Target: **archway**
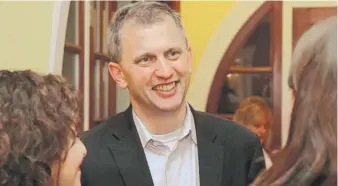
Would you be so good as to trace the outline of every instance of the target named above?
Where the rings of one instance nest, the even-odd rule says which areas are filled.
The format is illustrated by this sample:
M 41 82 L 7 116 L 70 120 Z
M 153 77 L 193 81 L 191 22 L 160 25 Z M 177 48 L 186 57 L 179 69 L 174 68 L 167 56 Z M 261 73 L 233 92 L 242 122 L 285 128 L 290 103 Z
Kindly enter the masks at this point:
M 264 2 L 260 1 L 252 1 L 250 2 L 238 1 L 230 10 L 224 18 L 219 27 L 209 41 L 207 45 L 196 69 L 194 70 L 192 78 L 187 97 L 189 101 L 196 109 L 200 110 L 205 111 L 207 103 L 209 92 L 217 69 L 226 49 L 229 47 L 234 37 L 246 22 Z M 239 11 L 242 14 L 238 14 Z
M 225 82 L 226 76 L 229 72 L 242 73 L 247 74 L 248 72 L 253 73 L 263 73 L 270 72 L 272 76 L 271 98 L 270 98 L 274 115 L 274 124 L 272 128 L 273 139 L 272 140 L 271 148 L 276 149 L 280 148 L 281 142 L 281 36 L 282 38 L 281 29 L 282 20 L 281 22 L 282 13 L 281 11 L 282 3 L 278 2 L 266 2 L 260 6 L 244 24 L 239 30 L 239 31 L 235 36 L 221 59 L 213 79 L 209 93 L 208 100 L 206 107 L 206 112 L 217 113 L 218 109 L 218 104 L 220 101 L 222 89 Z M 230 67 L 239 51 L 247 41 L 261 21 L 261 20 L 267 16 L 268 14 L 270 18 L 270 50 L 269 48 L 270 55 L 268 60 L 271 64 L 271 67 L 245 68 L 238 67 L 231 69 Z M 226 115 L 226 117 L 230 117 L 232 115 Z

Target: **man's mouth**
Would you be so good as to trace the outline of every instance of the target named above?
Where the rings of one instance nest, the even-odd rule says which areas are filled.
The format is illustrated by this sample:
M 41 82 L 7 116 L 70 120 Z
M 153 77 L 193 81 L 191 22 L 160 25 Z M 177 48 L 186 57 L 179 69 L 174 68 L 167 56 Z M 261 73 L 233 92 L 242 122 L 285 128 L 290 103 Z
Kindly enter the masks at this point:
M 175 81 L 170 83 L 157 85 L 151 89 L 155 90 L 162 91 L 164 92 L 169 91 L 170 91 L 174 89 L 176 85 L 179 81 Z

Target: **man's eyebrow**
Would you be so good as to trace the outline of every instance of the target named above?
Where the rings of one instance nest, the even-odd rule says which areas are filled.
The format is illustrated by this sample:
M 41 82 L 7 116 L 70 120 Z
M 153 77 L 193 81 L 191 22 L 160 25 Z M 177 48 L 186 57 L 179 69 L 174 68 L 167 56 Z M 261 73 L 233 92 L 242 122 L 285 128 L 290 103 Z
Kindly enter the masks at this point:
M 165 53 L 169 52 L 173 50 L 184 51 L 179 47 L 172 47 L 170 48 L 166 50 L 165 49 Z
M 156 56 L 154 54 L 147 52 L 143 53 L 140 53 L 142 54 L 136 55 L 137 56 L 133 57 L 133 61 L 136 61 L 143 57 L 148 56 Z

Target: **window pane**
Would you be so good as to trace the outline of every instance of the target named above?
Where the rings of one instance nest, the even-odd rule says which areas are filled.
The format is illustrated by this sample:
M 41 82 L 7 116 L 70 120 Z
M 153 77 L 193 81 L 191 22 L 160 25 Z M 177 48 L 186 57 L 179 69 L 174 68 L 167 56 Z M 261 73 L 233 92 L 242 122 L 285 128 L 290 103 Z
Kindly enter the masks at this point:
M 109 76 L 108 65 L 105 63 L 103 66 L 103 85 L 104 93 L 103 91 L 104 99 L 104 108 L 103 112 L 104 112 L 103 114 L 104 118 L 108 117 L 109 115 L 108 111 L 109 105 Z
M 101 32 L 100 27 L 100 12 L 101 10 L 100 1 L 95 1 L 96 5 L 95 13 L 95 17 L 94 32 L 94 51 L 100 51 L 100 36 Z
M 269 103 L 270 97 L 270 91 L 271 73 L 233 73 L 227 75 L 222 90 L 218 107 L 218 113 L 231 114 L 235 112 L 237 108 L 240 103 L 245 97 L 253 95 L 260 96 L 264 97 Z
M 79 89 L 79 56 L 78 54 L 74 54 L 66 51 L 64 51 L 63 64 L 62 70 L 62 74 L 67 80 L 69 82 L 77 89 Z
M 103 19 L 103 31 L 102 29 L 101 33 L 103 37 L 103 41 L 102 41 L 103 43 L 102 48 L 103 48 L 102 50 L 103 54 L 107 54 L 108 53 L 107 48 L 106 35 L 106 31 L 109 21 L 109 14 L 108 9 L 109 5 L 109 1 L 105 1 L 107 2 L 104 2 Z
M 98 119 L 96 118 L 100 117 L 100 61 L 98 60 L 95 61 L 94 78 L 94 119 Z
M 253 67 L 268 66 L 272 65 L 270 63 L 270 16 L 265 16 L 261 21 L 257 27 L 244 45 L 239 51 L 234 61 L 231 65 L 236 66 Z
M 78 2 L 76 1 L 71 1 L 70 4 L 68 18 L 67 25 L 66 36 L 65 41 L 68 43 L 78 44 L 78 40 L 79 18 L 78 19 L 79 9 Z

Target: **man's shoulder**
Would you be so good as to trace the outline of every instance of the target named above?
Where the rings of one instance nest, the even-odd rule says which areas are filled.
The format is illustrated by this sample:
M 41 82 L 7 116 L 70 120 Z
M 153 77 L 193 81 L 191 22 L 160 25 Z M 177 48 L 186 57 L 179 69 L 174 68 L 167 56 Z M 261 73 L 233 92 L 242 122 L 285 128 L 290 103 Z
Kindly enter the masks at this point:
M 100 123 L 94 127 L 84 132 L 80 135 L 80 139 L 85 143 L 92 142 L 96 141 L 103 137 L 107 135 L 112 135 L 108 133 L 110 133 L 114 130 L 114 126 L 115 126 L 119 123 L 123 122 L 124 117 L 124 113 L 119 113 L 115 115 L 108 118 Z
M 201 119 L 203 125 L 209 125 L 211 129 L 212 128 L 214 132 L 218 134 L 218 136 L 227 136 L 227 138 L 237 138 L 235 139 L 242 138 L 251 139 L 253 140 L 257 138 L 256 134 L 255 134 L 242 125 L 238 124 L 233 121 L 229 119 L 222 118 L 212 114 L 204 112 L 198 111 L 196 111 L 196 113 Z

